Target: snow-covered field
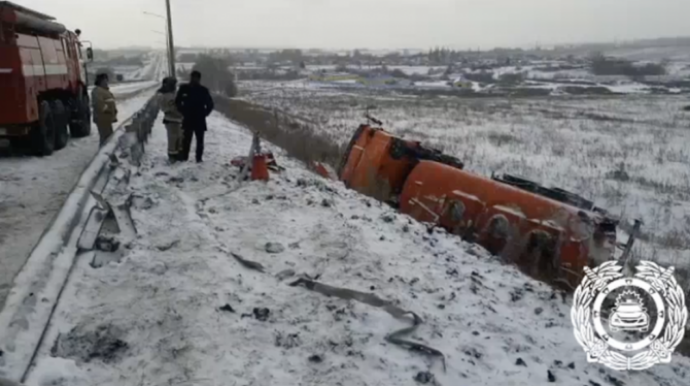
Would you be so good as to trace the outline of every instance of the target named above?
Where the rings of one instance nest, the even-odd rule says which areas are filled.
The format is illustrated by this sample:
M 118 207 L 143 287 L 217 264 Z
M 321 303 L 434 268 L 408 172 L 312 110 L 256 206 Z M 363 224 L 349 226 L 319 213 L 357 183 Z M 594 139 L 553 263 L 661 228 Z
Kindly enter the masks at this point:
M 643 80 L 634 80 L 624 75 L 608 76 L 593 75 L 586 63 L 554 60 L 546 61 L 533 60 L 516 65 L 502 65 L 496 62 L 467 64 L 457 63 L 451 66 L 360 65 L 350 64 L 345 66 L 327 65 L 308 65 L 299 73 L 304 77 L 322 83 L 344 87 L 385 86 L 373 80 L 382 77 L 386 78 L 385 88 L 411 88 L 416 89 L 435 88 L 444 88 L 448 91 L 469 85 L 476 92 L 485 93 L 489 91 L 495 93 L 497 89 L 505 88 L 536 92 L 551 89 L 553 95 L 586 93 L 591 94 L 613 93 L 620 94 L 636 94 L 687 93 L 688 89 L 677 87 L 687 82 L 690 73 L 687 62 L 671 62 L 666 67 L 668 75 L 647 77 Z M 294 66 L 281 66 L 276 72 L 285 74 L 289 71 L 295 71 Z M 248 70 L 252 67 L 240 67 L 236 69 Z M 341 77 L 347 77 L 348 81 L 341 81 Z M 254 72 L 262 68 L 254 66 Z M 506 81 L 503 76 L 513 77 Z
M 630 225 L 635 217 L 644 220 L 643 234 L 650 243 L 640 243 L 639 255 L 686 265 L 690 255 L 690 149 L 690 113 L 681 110 L 689 102 L 684 97 L 660 96 L 525 98 L 436 98 L 355 92 L 341 93 L 333 89 L 310 87 L 306 82 L 241 82 L 240 88 L 247 99 L 266 106 L 276 107 L 293 115 L 305 118 L 315 130 L 328 135 L 334 143 L 345 145 L 357 126 L 364 121 L 363 115 L 367 107 L 377 107 L 370 113 L 383 121 L 385 128 L 411 139 L 417 139 L 462 159 L 468 169 L 489 175 L 494 171 L 514 174 L 579 193 L 622 217 Z
M 686 383 L 690 360 L 678 356 L 672 364 L 637 373 L 618 373 L 587 363 L 572 334 L 568 304 L 549 287 L 527 278 L 511 266 L 503 265 L 480 249 L 442 233 L 428 234 L 424 227 L 378 203 L 343 188 L 341 184 L 320 179 L 277 151 L 277 161 L 288 170 L 271 176 L 269 183 L 247 182 L 237 188 L 231 158 L 247 153 L 251 139 L 247 132 L 215 114 L 210 117 L 205 163 L 166 164 L 166 133 L 160 122 L 155 126 L 143 164 L 131 178 L 129 191 L 109 190 L 106 195 L 115 201 L 133 193 L 132 214 L 139 236 L 116 252 L 122 259 L 94 270 L 85 257 L 79 260 L 63 295 L 26 385 L 38 385 L 404 385 L 539 385 L 551 382 L 563 385 L 680 385 Z M 418 315 L 425 321 L 411 337 L 445 353 L 447 371 L 439 359 L 385 342 L 385 335 L 411 324 L 367 304 L 325 296 L 299 286 L 289 286 L 298 275 L 308 275 L 324 284 L 372 293 Z M 246 268 L 231 256 L 231 252 L 265 266 L 265 273 Z
M 0 310 L 2 308 L 14 277 L 24 264 L 31 251 L 60 208 L 84 169 L 90 162 L 98 150 L 98 130 L 93 124 L 91 135 L 85 138 L 71 139 L 65 148 L 48 157 L 0 157 Z M 153 93 L 153 89 L 135 97 L 118 102 L 120 121 L 124 121 L 140 109 Z

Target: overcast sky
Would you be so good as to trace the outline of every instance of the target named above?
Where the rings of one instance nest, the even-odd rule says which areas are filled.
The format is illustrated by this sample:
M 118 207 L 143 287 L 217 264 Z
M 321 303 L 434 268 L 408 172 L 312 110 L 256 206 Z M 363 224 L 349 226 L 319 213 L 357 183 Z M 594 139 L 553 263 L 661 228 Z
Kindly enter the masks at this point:
M 529 46 L 568 42 L 611 41 L 637 38 L 690 35 L 690 0 L 171 0 L 176 45 L 237 46 L 317 48 L 428 48 L 434 46 L 462 48 L 491 48 L 497 46 Z M 164 37 L 151 30 L 164 31 L 163 20 L 144 15 L 144 11 L 165 15 L 165 0 L 11 0 L 17 3 L 52 15 L 72 29 L 81 28 L 85 38 L 92 41 L 95 48 L 110 48 L 133 45 L 164 45 Z

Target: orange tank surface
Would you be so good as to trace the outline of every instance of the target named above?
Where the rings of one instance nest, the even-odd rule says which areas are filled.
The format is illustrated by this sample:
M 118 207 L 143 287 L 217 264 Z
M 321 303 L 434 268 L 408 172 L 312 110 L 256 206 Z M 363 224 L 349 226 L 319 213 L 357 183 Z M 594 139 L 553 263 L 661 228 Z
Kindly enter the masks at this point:
M 430 159 L 449 164 L 459 168 L 463 167 L 462 163 L 457 159 L 443 155 L 439 152 L 422 147 L 418 141 L 408 141 L 398 138 L 379 128 L 373 128 L 368 125 L 361 125 L 353 137 L 347 149 L 345 157 L 338 172 L 347 187 L 385 202 L 396 203 L 399 195 L 409 174 L 420 159 Z
M 430 161 L 420 161 L 408 177 L 400 199 L 400 210 L 418 220 L 446 228 L 453 233 L 483 245 L 491 252 L 519 265 L 529 273 L 547 281 L 565 281 L 571 286 L 577 286 L 584 268 L 591 263 L 595 253 L 612 253 L 614 244 L 605 234 L 609 230 L 606 226 L 605 218 L 598 213 L 587 211 L 523 189 L 466 171 Z
M 463 164 L 455 158 L 422 147 L 419 142 L 402 140 L 379 128 L 361 124 L 351 141 L 339 169 L 340 179 L 350 188 L 367 195 L 392 204 L 416 220 L 444 228 L 452 233 L 484 246 L 488 251 L 518 265 L 528 274 L 552 284 L 560 283 L 571 289 L 578 285 L 583 273 L 583 268 L 595 261 L 608 260 L 613 253 L 617 221 L 585 199 L 560 189 L 544 187 L 532 182 L 514 177 L 490 178 L 463 170 Z
M 414 166 L 414 160 L 404 155 L 396 158 L 390 154 L 398 139 L 383 130 L 373 128 L 367 125 L 362 125 L 353 139 L 347 161 L 341 173 L 341 178 L 349 188 L 383 201 L 387 201 L 399 193 L 407 176 Z M 418 146 L 417 142 L 404 142 L 409 146 Z

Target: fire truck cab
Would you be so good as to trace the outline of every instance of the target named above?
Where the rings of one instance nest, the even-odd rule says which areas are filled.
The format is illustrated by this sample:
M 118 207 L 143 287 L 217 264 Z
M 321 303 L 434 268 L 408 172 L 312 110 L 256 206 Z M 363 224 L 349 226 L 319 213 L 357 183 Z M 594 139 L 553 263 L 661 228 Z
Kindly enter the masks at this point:
M 28 141 L 33 153 L 42 156 L 48 155 L 66 146 L 70 136 L 77 137 L 89 136 L 91 129 L 91 116 L 87 83 L 86 63 L 92 60 L 92 51 L 89 47 L 84 54 L 79 37 L 81 31 L 71 32 L 52 17 L 7 1 L 0 1 L 0 100 L 3 106 L 0 110 L 0 142 L 19 143 Z

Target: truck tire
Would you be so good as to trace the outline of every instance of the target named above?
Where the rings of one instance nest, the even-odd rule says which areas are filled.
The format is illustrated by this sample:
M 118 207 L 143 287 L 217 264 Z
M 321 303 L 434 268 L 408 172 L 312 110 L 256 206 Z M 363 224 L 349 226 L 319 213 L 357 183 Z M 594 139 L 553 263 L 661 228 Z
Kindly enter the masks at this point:
M 49 102 L 43 100 L 39 105 L 39 120 L 32 130 L 31 135 L 31 146 L 34 153 L 39 156 L 47 156 L 53 154 L 55 143 L 55 132 L 54 121 L 51 108 Z
M 72 137 L 77 138 L 86 137 L 90 135 L 91 131 L 91 112 L 89 106 L 89 102 L 88 95 L 82 94 L 75 102 L 76 107 L 70 123 L 70 133 Z
M 55 100 L 51 105 L 53 116 L 55 131 L 55 144 L 54 149 L 59 150 L 65 147 L 69 140 L 69 134 L 67 122 L 68 116 L 63 103 L 59 100 Z

